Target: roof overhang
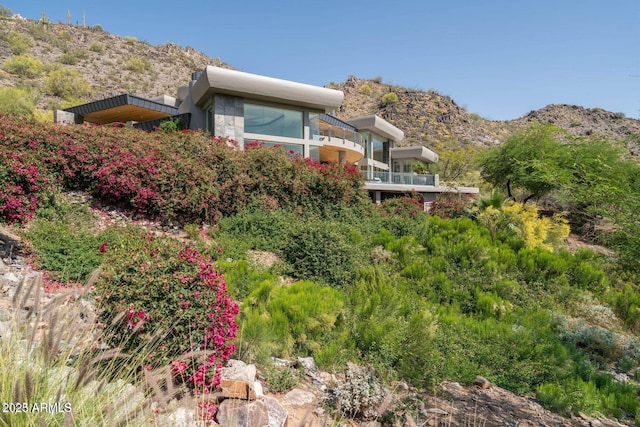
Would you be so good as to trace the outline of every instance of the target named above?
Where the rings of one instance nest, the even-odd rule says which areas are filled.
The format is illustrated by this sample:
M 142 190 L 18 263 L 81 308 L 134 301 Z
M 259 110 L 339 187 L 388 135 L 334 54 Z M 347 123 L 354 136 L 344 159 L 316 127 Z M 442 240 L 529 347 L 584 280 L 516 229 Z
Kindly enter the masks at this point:
M 375 115 L 370 115 L 346 120 L 349 123 L 355 126 L 360 131 L 367 130 L 394 141 L 399 142 L 404 139 L 404 132 L 380 117 Z
M 81 116 L 84 121 L 99 124 L 104 124 L 118 122 L 142 122 L 159 119 L 172 116 L 178 114 L 178 108 L 129 94 L 123 94 L 112 97 L 65 109 L 63 110 Z
M 294 105 L 327 112 L 337 109 L 342 103 L 344 96 L 343 92 L 336 90 L 284 80 L 211 66 L 207 66 L 203 72 L 193 85 L 191 93 L 194 103 L 201 107 L 216 93 L 253 99 L 270 102 Z
M 366 181 L 364 184 L 364 189 L 368 191 L 377 191 L 397 193 L 411 192 L 426 193 L 459 193 L 473 195 L 479 194 L 479 188 L 475 187 L 454 187 L 440 186 L 418 185 L 410 185 L 386 183 L 381 183 Z
M 423 146 L 414 146 L 410 147 L 406 147 L 390 148 L 390 157 L 393 159 L 411 159 L 420 160 L 426 163 L 437 163 L 439 158 L 437 154 Z

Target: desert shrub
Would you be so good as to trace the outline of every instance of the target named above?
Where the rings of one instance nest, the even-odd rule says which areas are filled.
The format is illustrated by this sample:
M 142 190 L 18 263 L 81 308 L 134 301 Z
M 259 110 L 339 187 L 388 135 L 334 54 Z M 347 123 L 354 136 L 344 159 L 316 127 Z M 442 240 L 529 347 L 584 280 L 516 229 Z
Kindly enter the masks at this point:
M 122 345 L 126 352 L 155 339 L 146 332 L 153 330 L 163 330 L 161 344 L 154 353 L 148 355 L 148 363 L 153 366 L 172 365 L 188 382 L 190 386 L 207 393 L 219 384 L 219 369 L 235 350 L 234 341 L 237 329 L 235 321 L 238 308 L 229 296 L 224 278 L 215 268 L 210 258 L 192 247 L 184 245 L 172 239 L 162 239 L 135 229 L 129 229 L 127 234 L 105 243 L 105 261 L 102 274 L 96 286 L 105 323 L 110 324 L 121 312 L 125 312 L 126 326 L 118 331 L 120 339 L 116 334 L 114 345 Z
M 89 48 L 90 51 L 97 53 L 103 53 L 105 50 L 105 45 L 101 43 L 97 42 L 92 42 Z
M 79 71 L 69 68 L 62 68 L 51 71 L 45 79 L 45 89 L 47 94 L 64 98 L 80 97 L 83 96 L 89 92 L 90 88 L 89 84 L 81 77 Z
M 363 83 L 358 90 L 359 93 L 363 95 L 369 96 L 372 94 L 372 90 L 368 83 Z
M 77 49 L 73 51 L 69 51 L 64 53 L 58 60 L 61 63 L 67 65 L 75 65 L 81 60 L 87 59 L 88 55 L 87 50 L 80 48 L 82 49 Z
M 30 118 L 34 118 L 35 106 L 35 102 L 33 92 L 29 92 L 25 90 L 11 87 L 0 88 L 0 114 L 7 114 Z
M 151 69 L 151 62 L 146 58 L 131 58 L 126 62 L 125 67 L 126 69 L 136 73 L 143 73 Z
M 427 353 L 436 330 L 436 318 L 422 301 L 408 289 L 393 281 L 378 267 L 361 269 L 353 287 L 347 293 L 353 317 L 353 329 L 352 334 L 354 342 L 364 359 L 378 367 L 382 375 L 392 377 L 396 374 L 417 386 L 424 386 L 424 357 Z
M 43 63 L 37 58 L 26 55 L 19 55 L 5 61 L 2 66 L 5 71 L 23 78 L 34 78 L 41 75 L 44 67 Z
M 552 331 L 548 314 L 541 312 L 531 313 L 524 317 L 519 317 L 515 324 L 511 321 L 504 322 L 493 319 L 480 320 L 466 316 L 462 316 L 453 309 L 439 311 L 439 326 L 432 341 L 432 347 L 424 357 L 430 361 L 425 372 L 426 379 L 431 383 L 438 383 L 445 378 L 468 383 L 472 383 L 476 375 L 482 375 L 498 385 L 520 393 L 525 393 L 543 383 L 549 383 L 563 379 L 571 374 L 571 361 L 569 352 Z M 495 348 L 502 348 L 501 352 L 495 352 Z
M 125 36 L 124 39 L 126 43 L 132 45 L 137 42 L 137 38 L 133 36 Z
M 35 247 L 35 254 L 37 258 L 36 265 L 40 268 L 52 272 L 52 279 L 63 283 L 74 282 L 84 282 L 95 269 L 101 264 L 102 260 L 100 249 L 103 242 L 101 236 L 93 234 L 88 227 L 71 226 L 62 221 L 52 221 L 44 218 L 35 220 L 25 234 Z
M 398 95 L 394 92 L 389 92 L 387 93 L 381 97 L 381 103 L 384 105 L 388 105 L 396 103 L 399 101 Z
M 286 246 L 288 237 L 298 220 L 295 214 L 288 210 L 280 209 L 270 211 L 262 209 L 258 206 L 253 205 L 249 205 L 236 214 L 222 219 L 219 228 L 220 232 L 246 241 L 249 249 L 254 249 L 272 251 L 280 251 Z
M 573 320 L 565 317 L 559 317 L 556 321 L 555 325 L 559 336 L 565 341 L 581 351 L 594 362 L 604 366 L 611 363 L 616 362 L 623 358 L 627 358 L 633 360 L 637 360 L 640 355 L 640 343 L 635 336 L 626 336 L 609 330 L 603 327 L 589 324 L 580 319 Z
M 354 278 L 357 266 L 357 255 L 354 251 L 354 246 L 346 236 L 347 230 L 338 224 L 331 224 L 319 222 L 306 225 L 292 232 L 288 237 L 287 243 L 282 250 L 283 257 L 292 267 L 291 275 L 298 278 L 321 281 L 332 285 L 341 287 L 349 285 Z
M 12 31 L 3 36 L 5 41 L 9 44 L 11 50 L 14 55 L 23 55 L 27 53 L 31 48 L 32 44 L 31 38 L 28 36 L 15 31 Z
M 376 418 L 381 415 L 378 411 L 386 395 L 386 393 L 376 375 L 375 370 L 369 367 L 363 367 L 353 364 L 348 364 L 345 373 L 345 381 L 338 384 L 333 392 L 335 404 L 345 416 L 355 419 L 367 420 Z
M 294 354 L 311 355 L 320 350 L 328 343 L 336 328 L 341 328 L 344 321 L 345 305 L 342 293 L 332 288 L 305 281 L 297 282 L 287 287 L 278 285 L 276 280 L 270 280 L 262 283 L 252 291 L 242 303 L 240 321 L 242 329 L 245 324 L 260 326 L 262 346 L 266 346 L 271 354 L 280 357 L 289 357 Z M 243 339 L 248 338 L 243 330 Z

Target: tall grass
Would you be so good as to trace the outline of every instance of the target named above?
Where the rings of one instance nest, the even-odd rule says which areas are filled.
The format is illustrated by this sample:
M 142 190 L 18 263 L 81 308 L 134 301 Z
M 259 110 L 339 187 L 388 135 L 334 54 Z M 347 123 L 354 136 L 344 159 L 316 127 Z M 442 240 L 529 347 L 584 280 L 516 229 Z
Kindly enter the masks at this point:
M 73 425 L 92 426 L 141 426 L 150 424 L 144 410 L 151 403 L 143 391 L 142 383 L 132 367 L 141 362 L 136 355 L 130 356 L 123 354 L 116 349 L 106 349 L 101 346 L 101 336 L 95 316 L 82 302 L 90 290 L 96 277 L 95 273 L 83 288 L 76 288 L 43 303 L 42 277 L 39 273 L 25 276 L 18 284 L 11 300 L 11 317 L 0 341 L 0 402 L 4 403 L 0 416 L 0 426 L 69 426 Z

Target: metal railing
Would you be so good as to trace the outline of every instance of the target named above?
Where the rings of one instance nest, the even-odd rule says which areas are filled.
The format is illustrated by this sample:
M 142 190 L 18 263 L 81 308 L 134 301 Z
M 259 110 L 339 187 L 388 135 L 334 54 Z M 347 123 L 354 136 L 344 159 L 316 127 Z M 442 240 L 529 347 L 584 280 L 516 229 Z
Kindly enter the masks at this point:
M 333 144 L 345 144 L 354 146 L 357 145 L 361 147 L 363 146 L 363 137 L 357 132 L 348 127 L 348 124 L 344 127 L 336 125 L 340 122 L 336 119 L 332 117 L 334 124 L 322 119 L 318 119 L 318 127 L 312 137 L 312 139 L 324 142 L 330 142 Z
M 379 171 L 373 172 L 361 171 L 364 177 L 366 182 L 391 184 L 414 185 L 419 185 L 436 186 L 436 175 L 429 175 L 409 173 L 377 172 Z

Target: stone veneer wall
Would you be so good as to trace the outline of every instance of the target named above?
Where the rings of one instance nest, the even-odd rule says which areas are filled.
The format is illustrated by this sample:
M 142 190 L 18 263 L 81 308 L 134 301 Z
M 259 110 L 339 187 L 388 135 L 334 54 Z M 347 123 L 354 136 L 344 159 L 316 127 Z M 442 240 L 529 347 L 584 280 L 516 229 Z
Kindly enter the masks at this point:
M 216 94 L 214 97 L 214 135 L 233 139 L 238 142 L 240 148 L 244 149 L 244 99 L 232 96 Z

